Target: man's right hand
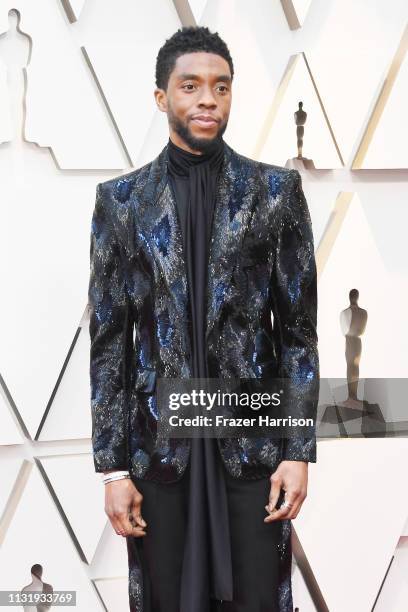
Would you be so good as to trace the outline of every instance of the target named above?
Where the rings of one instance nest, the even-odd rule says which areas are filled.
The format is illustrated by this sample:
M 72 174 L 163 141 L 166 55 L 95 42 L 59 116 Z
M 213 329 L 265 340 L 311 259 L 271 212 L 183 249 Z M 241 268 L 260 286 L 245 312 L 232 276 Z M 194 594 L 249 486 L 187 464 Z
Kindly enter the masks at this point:
M 145 529 L 147 524 L 142 517 L 141 512 L 141 507 L 143 496 L 137 489 L 130 478 L 124 478 L 105 484 L 105 512 L 109 518 L 112 525 L 118 535 L 128 536 L 141 537 L 146 535 Z

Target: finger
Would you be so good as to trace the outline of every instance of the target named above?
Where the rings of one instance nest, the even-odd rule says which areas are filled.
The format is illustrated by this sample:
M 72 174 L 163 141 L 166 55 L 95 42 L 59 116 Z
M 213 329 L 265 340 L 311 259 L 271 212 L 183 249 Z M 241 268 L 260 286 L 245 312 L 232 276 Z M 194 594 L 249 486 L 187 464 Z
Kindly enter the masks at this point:
M 147 525 L 146 521 L 141 517 L 140 512 L 140 505 L 138 509 L 131 509 L 128 516 L 129 522 L 131 526 L 132 531 L 131 535 L 138 537 L 146 535 L 145 529 Z
M 130 519 L 132 515 L 128 512 L 121 514 L 118 518 L 120 529 L 123 535 L 127 536 L 130 535 L 138 536 L 141 535 L 146 535 L 146 532 L 144 530 L 144 525 L 137 524 L 133 525 Z
M 268 515 L 270 516 L 265 517 L 264 522 L 271 522 L 275 520 L 280 520 L 289 518 L 289 516 L 292 510 L 292 506 L 282 506 L 281 504 L 280 508 L 276 509 L 276 508 Z M 266 508 L 268 512 L 269 511 L 267 506 Z
M 282 509 L 276 510 L 276 509 L 270 514 L 266 517 L 264 518 L 264 522 L 266 523 L 270 523 L 274 521 L 290 518 L 288 516 L 290 509 L 288 508 L 284 508 Z
M 285 496 L 285 501 L 290 505 L 290 511 L 287 518 L 292 519 L 296 517 L 300 510 L 301 505 L 306 497 L 306 491 L 296 490 L 297 491 L 288 492 Z
M 277 509 L 271 513 L 268 517 L 265 517 L 264 522 L 270 522 L 278 520 L 286 519 L 290 519 L 294 518 L 297 514 L 300 508 L 301 503 L 303 502 L 303 498 L 300 494 L 296 494 L 287 492 L 285 495 L 285 502 L 287 502 L 287 505 L 281 505 L 279 509 Z M 268 507 L 264 508 L 268 511 Z
M 143 529 L 143 528 L 138 526 L 136 527 L 132 526 L 127 530 L 123 529 L 119 527 L 118 526 L 118 531 L 116 531 L 117 535 L 124 537 L 131 536 L 135 537 L 139 537 L 147 535 L 147 534 Z
M 119 535 L 120 528 L 119 524 L 117 520 L 114 516 L 110 516 L 108 515 L 110 521 L 113 528 L 117 535 Z
M 132 505 L 129 510 L 126 514 L 126 517 L 123 517 L 122 523 L 124 524 L 126 532 L 130 535 L 134 531 L 140 532 L 146 535 L 145 530 L 147 524 L 140 513 L 140 503 Z
M 147 527 L 147 523 L 142 516 L 141 511 L 142 502 L 143 498 L 141 495 L 137 495 L 134 499 L 130 509 L 130 514 L 129 516 L 130 520 L 135 526 L 139 526 L 143 528 Z
M 142 526 L 138 524 L 135 524 L 130 521 L 130 530 L 128 534 L 128 535 L 132 535 L 137 537 L 147 535 L 147 532 L 145 531 L 145 527 Z
M 129 515 L 129 519 L 135 526 L 139 526 L 143 528 L 147 527 L 147 524 L 140 513 L 140 510 L 133 509 Z
M 142 527 L 132 527 L 131 533 L 127 534 L 134 537 L 143 537 L 147 535 L 146 531 L 144 531 Z
M 273 474 L 270 478 L 271 485 L 268 504 L 267 508 L 270 513 L 275 509 L 281 491 L 282 483 L 282 478 L 275 474 Z
M 296 507 L 293 508 L 293 518 L 297 518 L 296 517 L 299 513 L 302 506 L 306 498 L 307 494 L 307 492 L 304 492 L 297 501 L 297 503 Z

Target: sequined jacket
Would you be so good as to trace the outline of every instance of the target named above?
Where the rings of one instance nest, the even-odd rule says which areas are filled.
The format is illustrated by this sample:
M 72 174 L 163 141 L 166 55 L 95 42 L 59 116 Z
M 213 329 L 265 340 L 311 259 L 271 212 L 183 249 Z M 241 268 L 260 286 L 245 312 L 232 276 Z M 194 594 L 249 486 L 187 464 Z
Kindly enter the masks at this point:
M 178 481 L 187 466 L 191 439 L 165 438 L 157 434 L 156 382 L 159 377 L 191 378 L 187 279 L 182 250 L 182 237 L 174 198 L 167 175 L 168 148 L 167 144 L 155 159 L 138 169 L 98 184 L 91 230 L 89 296 L 92 440 L 95 471 L 127 468 L 135 477 L 165 482 Z M 256 161 L 237 153 L 224 140 L 224 163 L 218 178 L 208 266 L 206 344 L 210 376 L 217 378 L 256 378 L 270 375 L 285 377 L 291 381 L 297 397 L 296 414 L 303 415 L 302 392 L 305 386 L 319 385 L 319 362 L 317 344 L 317 281 L 311 220 L 299 172 Z M 228 472 L 237 478 L 252 479 L 269 475 L 283 459 L 316 462 L 316 439 L 310 438 L 226 438 L 216 440 Z M 308 414 L 316 413 L 317 401 Z

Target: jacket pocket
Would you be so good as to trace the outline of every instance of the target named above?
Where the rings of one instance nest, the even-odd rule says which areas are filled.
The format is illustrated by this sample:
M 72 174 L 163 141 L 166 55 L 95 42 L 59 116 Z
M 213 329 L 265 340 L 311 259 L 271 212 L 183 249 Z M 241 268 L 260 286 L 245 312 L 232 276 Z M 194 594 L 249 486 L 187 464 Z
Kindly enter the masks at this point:
M 148 393 L 154 393 L 156 385 L 157 374 L 156 369 L 152 368 L 137 368 L 135 375 L 135 383 L 134 388 L 137 392 Z

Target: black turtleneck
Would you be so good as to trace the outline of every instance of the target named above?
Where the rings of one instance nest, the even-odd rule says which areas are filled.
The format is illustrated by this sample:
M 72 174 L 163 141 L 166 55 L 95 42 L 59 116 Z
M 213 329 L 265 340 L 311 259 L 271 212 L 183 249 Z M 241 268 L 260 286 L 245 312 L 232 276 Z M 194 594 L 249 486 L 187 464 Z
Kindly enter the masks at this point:
M 206 293 L 206 279 L 210 237 L 215 200 L 215 195 L 217 176 L 222 166 L 224 149 L 222 140 L 217 143 L 214 151 L 210 153 L 196 154 L 186 151 L 175 144 L 169 139 L 168 171 L 176 201 L 179 219 L 182 231 L 184 252 L 187 269 L 187 275 L 189 287 L 189 294 L 192 316 L 192 334 L 193 346 L 200 346 L 204 333 Z M 194 377 L 207 377 L 203 350 L 194 351 L 192 369 Z
M 232 569 L 227 496 L 222 463 L 215 438 L 191 438 L 188 524 L 182 571 L 180 612 L 210 612 L 209 599 L 232 601 Z M 222 168 L 224 156 L 224 140 L 220 140 L 211 152 L 198 155 L 185 150 L 168 140 L 168 175 L 175 199 L 177 212 L 182 234 L 187 273 L 191 322 L 192 374 L 194 378 L 205 378 L 209 376 L 205 341 L 207 272 L 212 221 L 216 199 L 217 177 Z

